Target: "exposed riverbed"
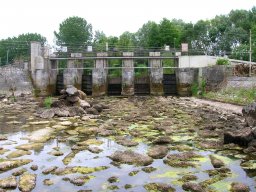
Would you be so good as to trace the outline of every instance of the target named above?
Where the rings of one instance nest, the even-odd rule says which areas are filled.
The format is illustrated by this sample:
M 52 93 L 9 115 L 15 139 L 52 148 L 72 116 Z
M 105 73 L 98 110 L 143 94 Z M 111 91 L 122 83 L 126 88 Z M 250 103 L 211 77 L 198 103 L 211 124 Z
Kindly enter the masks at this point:
M 26 172 L 36 178 L 35 184 L 30 190 L 41 192 L 52 191 L 61 191 L 65 192 L 89 190 L 96 191 L 148 191 L 152 190 L 159 191 L 183 191 L 184 183 L 195 183 L 205 191 L 229 191 L 232 183 L 239 182 L 250 188 L 250 191 L 256 191 L 256 155 L 243 153 L 243 148 L 233 144 L 223 145 L 223 128 L 243 125 L 244 121 L 240 114 L 232 111 L 226 111 L 189 98 L 161 97 L 139 97 L 123 98 L 107 97 L 99 99 L 88 99 L 109 106 L 96 116 L 73 117 L 42 119 L 34 116 L 35 112 L 38 107 L 38 102 L 32 98 L 20 98 L 14 103 L 0 103 L 0 192 L 3 187 L 3 180 L 12 176 L 13 185 L 12 189 L 6 188 L 11 191 L 21 191 L 21 174 L 17 174 L 17 171 Z

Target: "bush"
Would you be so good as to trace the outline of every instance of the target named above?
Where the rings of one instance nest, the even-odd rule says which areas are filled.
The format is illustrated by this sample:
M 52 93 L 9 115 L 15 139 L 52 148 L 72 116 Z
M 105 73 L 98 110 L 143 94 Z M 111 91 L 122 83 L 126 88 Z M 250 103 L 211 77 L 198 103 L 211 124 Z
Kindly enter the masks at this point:
M 52 104 L 52 97 L 48 97 L 44 99 L 44 107 L 48 109 L 50 109 Z
M 198 96 L 199 90 L 198 83 L 193 83 L 191 88 L 192 96 Z
M 219 65 L 229 65 L 230 63 L 229 59 L 225 58 L 219 58 L 218 60 L 217 58 L 216 64 Z

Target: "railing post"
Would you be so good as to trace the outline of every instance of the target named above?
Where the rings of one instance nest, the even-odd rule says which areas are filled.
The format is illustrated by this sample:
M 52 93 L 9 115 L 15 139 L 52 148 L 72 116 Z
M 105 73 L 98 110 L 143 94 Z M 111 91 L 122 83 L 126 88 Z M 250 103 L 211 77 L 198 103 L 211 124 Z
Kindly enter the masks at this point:
M 123 59 L 122 62 L 122 95 L 128 95 L 126 96 L 134 95 L 134 61 L 132 58 L 130 59 Z M 123 52 L 123 56 L 125 57 L 133 57 L 134 55 L 134 53 L 132 52 Z
M 101 58 L 97 58 L 95 62 L 95 64 L 94 68 L 92 72 L 92 95 L 95 96 L 102 96 L 106 94 L 107 92 L 107 79 L 108 69 L 105 68 L 109 66 L 108 65 L 107 59 Z M 107 53 L 97 53 L 97 57 L 107 57 Z
M 151 60 L 151 58 L 149 59 L 150 75 L 150 93 L 153 95 L 163 95 L 164 91 L 163 90 L 163 71 L 161 59 L 154 59 L 154 57 L 160 57 L 160 52 L 151 52 L 150 51 L 149 56 L 153 58 Z

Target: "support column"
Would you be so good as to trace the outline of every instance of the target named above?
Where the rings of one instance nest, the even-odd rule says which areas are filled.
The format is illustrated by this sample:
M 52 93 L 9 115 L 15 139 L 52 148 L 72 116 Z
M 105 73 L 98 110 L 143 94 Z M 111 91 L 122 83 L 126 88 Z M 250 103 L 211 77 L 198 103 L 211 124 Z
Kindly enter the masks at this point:
M 126 96 L 134 95 L 134 60 L 129 58 L 130 59 L 123 59 L 122 64 L 122 95 L 128 95 Z M 130 57 L 134 56 L 134 53 L 132 52 L 124 52 L 123 55 L 125 57 Z
M 97 57 L 100 57 L 96 59 L 95 66 L 92 72 L 92 95 L 95 96 L 102 96 L 106 94 L 107 92 L 107 78 L 108 70 L 105 68 L 108 67 L 108 63 L 106 58 L 99 58 L 102 57 L 107 57 L 107 53 L 97 53 Z
M 163 95 L 164 91 L 163 90 L 163 82 L 162 84 L 163 78 L 163 71 L 161 59 L 154 59 L 152 58 L 154 57 L 158 57 L 160 56 L 160 52 L 150 52 L 149 55 L 152 59 L 149 59 L 150 75 L 150 93 L 153 95 Z
M 82 77 L 83 71 L 82 69 L 77 69 L 83 67 L 81 62 L 77 60 L 73 59 L 72 60 L 68 60 L 67 67 L 68 68 L 64 70 L 63 75 L 64 83 L 64 87 L 71 85 L 75 86 L 77 89 L 81 90 L 82 81 Z

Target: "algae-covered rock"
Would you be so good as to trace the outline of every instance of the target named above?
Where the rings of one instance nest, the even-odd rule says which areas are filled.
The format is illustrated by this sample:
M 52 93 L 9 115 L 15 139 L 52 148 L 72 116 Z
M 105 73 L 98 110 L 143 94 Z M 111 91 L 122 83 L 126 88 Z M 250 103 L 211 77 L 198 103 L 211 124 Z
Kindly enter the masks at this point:
M 7 140 L 8 139 L 7 136 L 3 135 L 0 135 L 0 141 Z
M 26 159 L 20 159 L 16 160 L 4 160 L 0 162 L 0 173 L 16 168 L 21 166 L 24 165 L 28 164 L 28 163 L 32 162 L 32 160 Z
M 38 170 L 38 166 L 36 165 L 31 165 L 30 169 L 34 171 Z
M 14 147 L 17 149 L 28 151 L 31 150 L 39 150 L 43 148 L 44 146 L 44 144 L 42 143 L 27 143 L 29 144 L 24 144 Z
M 198 179 L 198 177 L 194 175 L 186 175 L 182 176 L 183 177 L 179 180 L 183 182 L 194 181 Z
M 52 166 L 42 171 L 42 173 L 46 175 L 53 172 L 54 171 L 59 167 L 56 166 Z
M 32 132 L 29 136 L 29 141 L 35 143 L 44 143 L 49 140 L 50 140 L 53 135 L 53 134 L 55 131 L 53 128 L 47 127 L 46 128 L 37 130 Z
M 109 178 L 108 177 L 108 182 L 111 183 L 119 182 L 119 181 L 118 177 L 114 176 L 113 176 Z
M 35 188 L 36 184 L 36 174 L 24 173 L 24 174 L 20 176 L 19 183 L 19 187 L 20 191 L 25 192 L 29 192 L 31 191 Z
M 120 188 L 116 185 L 111 185 L 107 187 L 107 189 L 112 191 L 117 190 Z
M 155 171 L 158 169 L 156 168 L 155 168 L 151 166 L 150 167 L 146 167 L 142 168 L 142 172 L 143 171 L 147 173 L 150 173 Z
M 111 160 L 116 161 L 122 163 L 138 165 L 142 165 L 145 166 L 150 165 L 153 161 L 154 160 L 150 157 L 146 155 L 140 154 L 132 151 L 126 150 L 128 151 L 117 151 L 108 158 L 113 159 Z
M 48 154 L 55 156 L 60 156 L 64 155 L 64 153 L 60 151 L 52 150 L 54 151 L 49 152 Z
M 70 183 L 71 183 L 78 186 L 82 186 L 83 185 L 89 181 L 93 178 L 95 178 L 95 176 L 91 176 L 90 174 L 90 176 L 86 175 L 87 176 L 81 176 L 70 179 Z
M 186 191 L 197 192 L 205 192 L 207 191 L 203 188 L 202 187 L 202 186 L 196 183 L 187 182 L 186 184 L 185 182 L 182 186 L 182 189 Z
M 19 176 L 28 171 L 27 170 L 26 168 L 22 168 L 12 173 L 13 176 Z
M 134 170 L 136 171 L 132 171 L 127 175 L 131 176 L 134 176 L 138 174 L 139 172 L 139 170 Z
M 214 168 L 220 168 L 225 166 L 224 162 L 221 160 L 212 155 L 210 155 L 210 159 L 212 164 Z
M 77 153 L 77 151 L 73 151 L 71 152 L 66 156 L 65 157 L 62 161 L 63 161 L 64 165 L 68 165 L 70 163 Z
M 131 184 L 125 184 L 124 188 L 127 189 L 129 189 L 133 187 Z
M 103 150 L 97 147 L 91 146 L 88 147 L 88 151 L 90 151 L 92 153 L 96 153 L 97 154 L 103 151 Z
M 7 189 L 14 189 L 18 186 L 17 185 L 16 177 L 12 176 L 5 178 L 0 180 L 0 188 Z
M 93 145 L 99 145 L 103 144 L 103 141 L 102 141 L 95 139 L 90 139 L 80 142 L 77 143 L 78 146 Z
M 107 166 L 91 167 L 76 166 L 74 167 L 58 168 L 53 171 L 52 174 L 58 175 L 62 175 L 78 173 L 83 174 L 89 174 L 94 172 L 101 171 L 109 168 Z
M 233 192 L 249 192 L 250 191 L 249 187 L 242 183 L 234 182 L 231 184 L 231 187 L 230 191 Z
M 167 146 L 157 145 L 152 147 L 149 149 L 149 150 L 147 154 L 151 157 L 155 159 L 161 159 L 163 158 L 167 155 L 168 151 L 168 147 Z
M 79 133 L 75 130 L 68 130 L 64 132 L 68 133 L 66 134 L 73 135 L 78 135 Z
M 45 179 L 43 182 L 43 184 L 49 186 L 54 184 L 54 182 L 53 181 L 49 179 Z
M 14 151 L 8 154 L 6 157 L 12 159 L 10 158 L 15 158 L 20 157 L 26 155 L 31 155 L 31 152 L 29 151 L 21 150 L 17 150 L 15 151 Z
M 137 146 L 139 143 L 125 138 L 118 138 L 116 142 L 120 145 L 126 146 L 129 147 Z
M 168 136 L 161 136 L 159 137 L 152 142 L 155 144 L 161 145 L 168 144 L 172 143 L 172 141 L 170 137 Z
M 172 186 L 164 183 L 151 183 L 144 185 L 144 188 L 148 191 L 152 191 L 167 192 L 174 192 L 175 190 Z

